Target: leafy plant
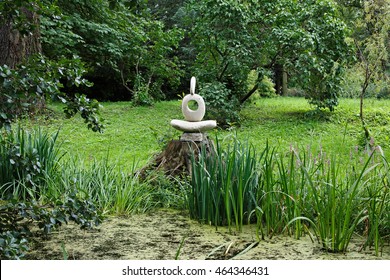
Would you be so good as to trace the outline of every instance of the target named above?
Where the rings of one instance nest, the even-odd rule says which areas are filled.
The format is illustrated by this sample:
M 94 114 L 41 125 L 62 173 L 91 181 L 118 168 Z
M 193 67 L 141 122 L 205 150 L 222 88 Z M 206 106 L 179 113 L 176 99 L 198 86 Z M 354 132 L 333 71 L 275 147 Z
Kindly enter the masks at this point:
M 54 99 L 59 99 L 65 106 L 65 112 L 68 118 L 80 111 L 82 118 L 88 123 L 88 127 L 94 131 L 102 131 L 104 127 L 101 119 L 98 114 L 99 110 L 99 104 L 95 101 L 91 101 L 83 95 L 76 94 L 72 95 L 65 92 L 64 87 L 70 88 L 73 87 L 77 88 L 91 85 L 83 76 L 86 72 L 83 64 L 77 56 L 70 59 L 61 58 L 57 61 L 50 60 L 41 55 L 33 55 L 25 63 L 18 65 L 16 69 L 12 69 L 6 65 L 0 66 L 0 89 L 2 93 L 0 97 L 0 128 L 5 127 L 9 130 L 11 126 L 12 121 L 19 117 L 30 116 L 43 111 L 46 107 L 47 100 Z
M 46 235 L 56 228 L 71 221 L 79 224 L 82 229 L 89 229 L 100 224 L 102 220 L 101 212 L 96 209 L 95 205 L 90 202 L 85 196 L 73 191 L 64 196 L 62 200 L 57 200 L 43 205 L 34 200 L 24 202 L 13 199 L 3 203 L 0 207 L 0 224 L 1 228 L 0 237 L 0 257 L 10 259 L 18 259 L 23 257 L 28 248 L 28 239 L 31 234 L 31 228 L 35 221 L 38 226 Z
M 223 83 L 215 82 L 214 83 L 204 84 L 200 92 L 200 93 L 204 98 L 206 105 L 206 119 L 215 119 L 220 127 L 226 127 L 234 123 L 239 123 L 239 103 L 236 97 L 232 93 Z

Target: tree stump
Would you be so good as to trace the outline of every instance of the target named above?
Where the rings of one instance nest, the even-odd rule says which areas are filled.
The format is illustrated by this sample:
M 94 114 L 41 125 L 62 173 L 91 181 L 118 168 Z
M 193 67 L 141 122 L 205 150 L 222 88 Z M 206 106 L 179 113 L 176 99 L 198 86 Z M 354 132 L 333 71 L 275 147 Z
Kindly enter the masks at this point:
M 212 154 L 214 151 L 214 144 L 210 139 L 203 134 L 199 136 L 200 133 L 184 133 L 180 140 L 171 140 L 163 151 L 159 154 L 146 166 L 142 168 L 140 172 L 141 178 L 146 178 L 151 171 L 163 171 L 166 176 L 191 176 L 191 158 L 193 154 L 196 161 L 201 151 L 205 149 L 206 154 Z M 194 138 L 197 140 L 201 139 L 201 141 L 194 141 L 189 139 Z

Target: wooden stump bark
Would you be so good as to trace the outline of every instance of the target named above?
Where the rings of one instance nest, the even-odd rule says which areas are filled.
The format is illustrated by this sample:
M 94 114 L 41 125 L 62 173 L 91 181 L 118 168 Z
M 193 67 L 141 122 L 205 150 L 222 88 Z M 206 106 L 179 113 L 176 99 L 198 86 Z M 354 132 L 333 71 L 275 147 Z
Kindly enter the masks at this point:
M 213 142 L 206 137 L 203 141 L 191 141 L 175 140 L 171 140 L 163 151 L 159 154 L 146 166 L 141 169 L 140 173 L 142 178 L 146 178 L 148 174 L 152 171 L 163 171 L 165 175 L 172 176 L 191 176 L 191 158 L 193 153 L 196 161 L 199 154 L 204 148 L 207 154 L 210 154 L 214 152 L 214 147 Z

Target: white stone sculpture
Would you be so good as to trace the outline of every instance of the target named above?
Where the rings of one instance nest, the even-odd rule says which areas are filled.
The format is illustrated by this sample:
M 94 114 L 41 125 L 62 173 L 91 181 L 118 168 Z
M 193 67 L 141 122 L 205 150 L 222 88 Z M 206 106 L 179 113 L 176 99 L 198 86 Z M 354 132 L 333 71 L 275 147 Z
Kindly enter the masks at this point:
M 199 94 L 195 94 L 196 80 L 193 76 L 190 83 L 190 94 L 184 96 L 182 103 L 182 112 L 184 116 L 185 120 L 172 120 L 171 125 L 176 129 L 185 132 L 185 134 L 192 133 L 201 133 L 201 135 L 184 135 L 184 141 L 188 138 L 192 140 L 197 141 L 204 138 L 202 133 L 214 128 L 218 125 L 215 120 L 210 120 L 202 121 L 206 111 L 205 103 L 203 99 Z M 193 101 L 197 103 L 197 109 L 193 110 L 188 107 L 189 101 Z

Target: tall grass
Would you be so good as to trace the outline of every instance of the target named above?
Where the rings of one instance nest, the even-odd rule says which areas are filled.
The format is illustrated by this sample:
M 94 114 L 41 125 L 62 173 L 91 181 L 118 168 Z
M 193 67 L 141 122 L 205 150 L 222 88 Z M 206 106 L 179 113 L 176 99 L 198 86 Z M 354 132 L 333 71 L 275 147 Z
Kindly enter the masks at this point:
M 267 235 L 270 239 L 275 234 L 285 233 L 299 238 L 306 233 L 312 237 L 316 236 L 323 249 L 332 252 L 345 252 L 354 234 L 366 236 L 366 246 L 374 246 L 377 253 L 384 240 L 389 238 L 389 166 L 383 154 L 378 154 L 379 148 L 368 153 L 363 161 L 362 155 L 351 158 L 349 164 L 338 160 L 336 156 L 328 156 L 321 150 L 314 153 L 310 147 L 301 151 L 292 146 L 289 153 L 279 153 L 277 148 L 266 145 L 259 153 L 250 145 L 235 140 L 224 149 L 217 143 L 215 155 L 200 154 L 198 161 L 193 160 L 191 187 L 188 194 L 191 217 L 217 226 L 226 225 L 230 228 L 234 226 L 240 231 L 245 222 L 257 223 L 259 238 Z
M 306 211 L 312 211 L 311 217 L 307 216 L 319 238 L 323 248 L 333 252 L 345 251 L 357 226 L 364 220 L 364 210 L 359 207 L 361 197 L 360 192 L 369 181 L 365 179 L 376 167 L 376 165 L 368 166 L 371 161 L 371 156 L 367 161 L 360 171 L 353 170 L 349 171 L 349 167 L 343 167 L 338 164 L 335 159 L 329 159 L 322 157 L 320 161 L 311 170 L 304 165 L 299 166 L 304 174 L 305 183 L 311 196 L 310 205 L 305 205 Z M 345 173 L 341 173 L 340 168 L 344 168 Z
M 188 194 L 189 205 L 191 216 L 204 222 L 216 225 L 226 225 L 230 228 L 235 226 L 237 230 L 241 230 L 242 226 L 248 218 L 253 206 L 252 194 L 257 192 L 257 182 L 258 178 L 256 170 L 256 156 L 254 148 L 248 144 L 242 144 L 238 141 L 234 141 L 233 145 L 228 145 L 227 150 L 223 150 L 218 140 L 217 140 L 215 154 L 210 155 L 206 154 L 205 149 L 202 149 L 197 161 L 193 156 L 192 167 L 191 187 Z
M 86 164 L 76 157 L 70 158 L 64 158 L 61 149 L 61 143 L 56 142 L 60 131 L 51 134 L 40 129 L 29 131 L 18 126 L 14 131 L 0 131 L 0 199 L 4 200 L 12 198 L 23 200 L 33 199 L 47 201 L 51 201 L 63 198 L 65 194 L 71 193 L 75 191 L 80 195 L 94 202 L 97 207 L 106 214 L 125 215 L 136 213 L 145 212 L 160 204 L 161 194 L 158 188 L 151 186 L 150 182 L 139 180 L 135 162 L 129 164 L 131 172 L 124 172 L 106 157 L 100 160 L 96 159 L 91 163 Z M 165 196 L 170 195 L 165 192 Z
M 389 195 L 390 171 L 388 160 L 384 156 L 382 150 L 377 148 L 380 154 L 379 159 L 381 164 L 377 169 L 374 179 L 367 186 L 363 191 L 363 198 L 366 206 L 365 209 L 365 216 L 366 218 L 364 222 L 363 234 L 367 234 L 367 240 L 363 247 L 373 246 L 378 255 L 381 246 L 383 246 L 385 240 L 390 238 L 390 193 Z
M 106 214 L 111 215 L 126 215 L 146 212 L 157 205 L 156 195 L 157 191 L 146 182 L 141 182 L 135 170 L 135 163 L 133 163 L 133 173 L 126 173 L 122 172 L 113 164 L 104 159 L 102 160 L 95 160 L 92 164 L 84 165 L 82 161 L 75 159 L 62 163 L 60 172 L 55 177 L 48 179 L 48 190 L 46 194 L 47 197 L 58 197 L 65 193 L 75 189 L 84 194 L 100 209 Z
M 60 145 L 57 141 L 59 131 L 52 133 L 45 132 L 40 128 L 30 131 L 24 129 L 19 126 L 14 130 L 8 131 L 4 130 L 0 131 L 0 187 L 1 191 L 0 195 L 4 199 L 9 197 L 30 198 L 38 196 L 40 192 L 44 191 L 45 186 L 45 178 L 51 177 L 58 170 L 58 163 L 62 156 L 60 149 Z

